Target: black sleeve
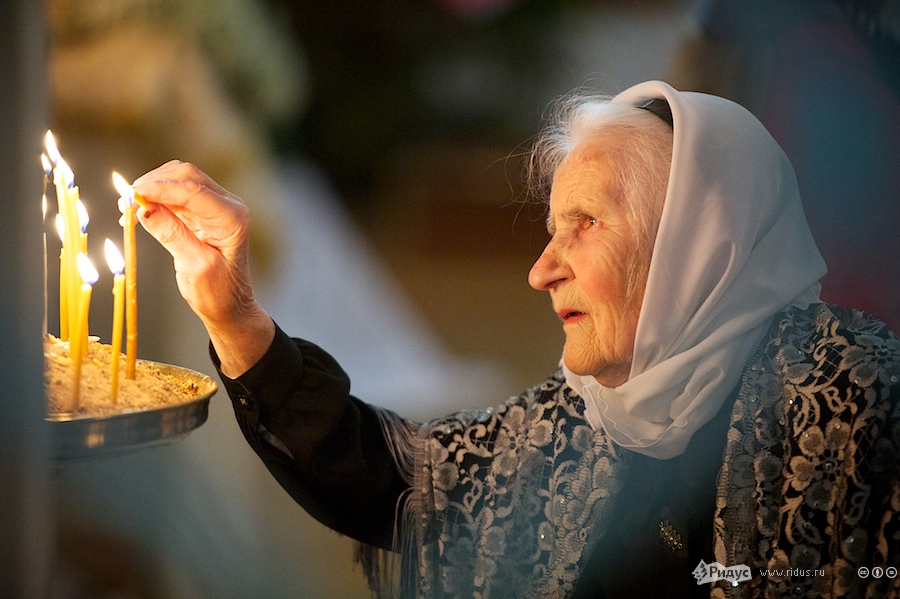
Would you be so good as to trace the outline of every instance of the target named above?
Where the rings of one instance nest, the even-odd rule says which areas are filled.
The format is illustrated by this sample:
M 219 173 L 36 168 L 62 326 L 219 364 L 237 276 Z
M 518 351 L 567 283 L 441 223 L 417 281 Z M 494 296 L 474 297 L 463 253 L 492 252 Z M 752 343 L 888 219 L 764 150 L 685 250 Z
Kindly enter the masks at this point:
M 236 379 L 230 379 L 219 372 L 225 389 L 232 401 L 238 423 L 246 439 L 284 489 L 315 518 L 336 531 L 369 544 L 390 550 L 398 499 L 408 488 L 397 469 L 384 435 L 376 409 L 351 396 L 349 377 L 328 353 L 311 343 L 291 338 L 276 326 L 275 338 L 264 357 L 246 373 Z M 260 425 L 283 442 L 290 452 L 291 457 L 262 439 Z M 210 353 L 216 368 L 220 371 L 220 362 L 210 343 Z

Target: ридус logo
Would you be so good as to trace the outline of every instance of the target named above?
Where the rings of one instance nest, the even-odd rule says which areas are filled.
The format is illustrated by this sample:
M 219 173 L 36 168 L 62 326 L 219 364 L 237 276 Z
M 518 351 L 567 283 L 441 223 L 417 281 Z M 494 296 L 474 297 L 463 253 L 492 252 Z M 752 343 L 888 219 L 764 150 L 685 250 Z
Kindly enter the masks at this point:
M 749 567 L 745 565 L 740 565 L 727 567 L 717 562 L 707 564 L 702 559 L 692 573 L 696 579 L 698 585 L 711 583 L 722 580 L 730 581 L 733 586 L 737 586 L 741 582 L 751 580 L 751 571 Z

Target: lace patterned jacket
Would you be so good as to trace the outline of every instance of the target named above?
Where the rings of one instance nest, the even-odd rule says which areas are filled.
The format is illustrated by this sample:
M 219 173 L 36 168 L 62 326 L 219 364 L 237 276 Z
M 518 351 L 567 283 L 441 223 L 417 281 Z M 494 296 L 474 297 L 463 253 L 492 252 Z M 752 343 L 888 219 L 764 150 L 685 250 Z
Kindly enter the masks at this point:
M 900 595 L 900 466 L 900 342 L 883 324 L 860 313 L 822 304 L 781 314 L 747 366 L 732 409 L 718 485 L 714 529 L 715 561 L 723 565 L 750 567 L 749 580 L 712 582 L 709 587 L 712 597 L 875 597 Z M 555 373 L 549 380 L 495 409 L 462 412 L 419 426 L 386 411 L 375 410 L 401 481 L 402 502 L 394 546 L 402 558 L 402 597 L 479 598 L 570 597 L 592 551 L 608 531 L 633 454 L 614 445 L 602 430 L 594 431 L 583 418 L 583 403 Z M 278 416 L 240 402 L 255 391 L 239 382 L 225 381 L 244 433 L 285 488 L 315 516 L 332 527 L 371 544 L 373 538 L 346 526 L 347 518 L 332 513 L 316 496 L 336 491 L 333 484 L 317 486 L 299 453 L 307 450 Z M 375 589 L 387 594 L 395 568 L 388 554 L 361 543 L 359 554 Z M 278 437 L 298 469 L 260 440 L 260 427 Z M 859 568 L 867 568 L 882 575 L 861 576 Z

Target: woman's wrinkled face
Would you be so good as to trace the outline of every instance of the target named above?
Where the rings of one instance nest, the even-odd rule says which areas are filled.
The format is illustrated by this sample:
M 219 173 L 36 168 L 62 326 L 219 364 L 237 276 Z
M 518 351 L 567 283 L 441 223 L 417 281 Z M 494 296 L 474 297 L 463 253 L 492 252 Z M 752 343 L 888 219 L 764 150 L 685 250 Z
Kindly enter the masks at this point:
M 626 215 L 625 206 L 614 180 L 614 163 L 597 142 L 586 141 L 579 144 L 563 161 L 554 176 L 549 205 L 548 228 L 551 239 L 529 273 L 529 284 L 536 289 L 549 291 L 555 311 L 562 321 L 566 339 L 564 351 L 565 364 L 576 374 L 593 376 L 604 386 L 615 387 L 627 381 L 630 370 L 643 287 L 635 298 L 627 298 L 629 263 L 639 246 Z

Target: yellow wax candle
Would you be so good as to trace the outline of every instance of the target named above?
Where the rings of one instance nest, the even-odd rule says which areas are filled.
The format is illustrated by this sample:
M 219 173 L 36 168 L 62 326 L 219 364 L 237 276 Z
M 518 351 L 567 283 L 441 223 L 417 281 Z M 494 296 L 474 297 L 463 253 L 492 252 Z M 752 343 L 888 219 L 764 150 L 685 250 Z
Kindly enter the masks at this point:
M 92 286 L 99 277 L 96 269 L 85 254 L 79 252 L 77 259 L 79 274 L 79 292 L 76 299 L 77 317 L 74 326 L 70 326 L 70 338 L 69 342 L 70 352 L 74 362 L 79 362 L 84 355 L 88 342 L 88 314 L 90 294 L 88 297 L 88 305 L 83 305 L 85 285 Z M 82 310 L 86 311 L 82 315 Z
M 46 133 L 46 145 L 49 159 L 53 167 L 54 183 L 57 193 L 59 213 L 64 217 L 64 228 L 63 245 L 67 250 L 64 266 L 65 272 L 66 288 L 67 318 L 68 328 L 71 330 L 77 317 L 79 278 L 77 263 L 77 255 L 80 249 L 80 239 L 79 224 L 77 218 L 77 201 L 78 191 L 74 184 L 74 174 L 62 158 L 51 132 Z
M 123 273 L 125 266 L 124 259 L 112 240 L 106 239 L 105 244 L 105 252 L 110 271 L 114 274 L 113 295 L 114 311 L 111 343 L 112 353 L 110 368 L 111 387 L 110 396 L 113 403 L 117 403 L 117 398 L 119 383 L 120 357 L 122 340 L 124 308 L 124 277 Z
M 69 341 L 70 354 L 73 360 L 73 389 L 71 402 L 67 411 L 74 411 L 78 409 L 80 398 L 80 381 L 83 359 L 87 347 L 88 335 L 88 318 L 93 284 L 98 280 L 99 274 L 85 254 L 79 253 L 77 259 L 81 283 L 78 296 L 78 307 L 76 323 Z
M 71 290 L 69 283 L 72 270 L 71 262 L 65 250 L 67 246 L 67 234 L 68 228 L 65 217 L 67 213 L 67 197 L 65 185 L 58 170 L 54 169 L 54 178 L 58 204 L 57 227 L 62 245 L 60 271 L 60 303 L 61 313 L 60 338 L 64 341 L 68 341 L 68 325 L 70 319 L 68 309 Z M 63 306 L 66 307 L 63 313 Z
M 70 333 L 77 318 L 78 302 L 77 298 L 79 294 L 80 280 L 77 263 L 77 256 L 80 252 L 80 229 L 77 216 L 77 188 L 73 186 L 74 176 L 64 160 L 60 157 L 55 171 L 59 173 L 57 187 L 63 189 L 64 204 L 65 239 L 64 244 L 67 250 L 67 272 L 69 307 L 68 317 Z
M 87 253 L 87 243 L 88 239 L 87 234 L 87 229 L 90 219 L 84 203 L 80 199 L 76 199 L 76 211 L 80 230 L 79 241 L 79 251 L 83 253 Z
M 135 380 L 136 374 L 137 340 L 138 329 L 137 320 L 136 250 L 135 236 L 136 238 L 134 204 L 130 203 L 126 208 L 125 213 L 124 241 L 125 257 L 125 294 L 127 327 L 126 350 L 126 378 Z
M 43 182 L 42 205 L 42 223 L 44 280 L 44 299 L 43 332 L 45 337 L 48 332 L 49 308 L 48 282 L 49 266 L 48 257 L 47 234 L 47 212 L 48 208 L 47 191 L 48 183 L 52 180 L 53 170 L 52 164 L 46 154 L 41 153 L 41 161 L 44 173 Z
M 136 253 L 136 230 L 135 195 L 132 188 L 122 176 L 113 171 L 113 183 L 120 195 L 125 199 L 122 222 L 124 230 L 125 290 L 126 322 L 127 333 L 126 338 L 126 378 L 133 380 L 136 376 L 137 342 L 138 326 L 136 270 L 137 266 Z
M 46 177 L 44 184 L 45 188 L 42 197 L 42 233 L 43 255 L 43 311 L 42 334 L 46 337 L 48 330 L 48 251 L 46 226 L 47 206 L 48 204 L 46 194 Z M 47 161 L 46 156 L 42 155 L 43 161 Z
M 69 264 L 69 310 L 70 332 L 72 328 L 72 322 L 77 319 L 78 301 L 74 299 L 80 295 L 80 279 L 77 256 L 81 251 L 81 233 L 77 213 L 78 189 L 74 184 L 74 175 L 67 165 L 64 160 L 60 159 L 59 168 L 63 170 L 64 178 L 66 185 L 67 203 L 66 226 L 66 241 Z
M 59 283 L 60 339 L 62 341 L 68 341 L 69 337 L 68 318 L 68 303 L 69 287 L 67 275 L 68 271 L 67 266 L 67 260 L 65 247 L 61 244 L 60 257 Z M 64 244 L 65 232 L 65 223 L 62 214 L 56 214 L 56 228 L 62 244 Z

